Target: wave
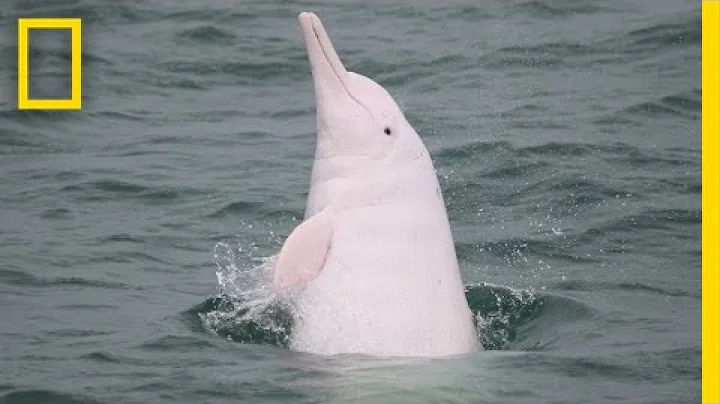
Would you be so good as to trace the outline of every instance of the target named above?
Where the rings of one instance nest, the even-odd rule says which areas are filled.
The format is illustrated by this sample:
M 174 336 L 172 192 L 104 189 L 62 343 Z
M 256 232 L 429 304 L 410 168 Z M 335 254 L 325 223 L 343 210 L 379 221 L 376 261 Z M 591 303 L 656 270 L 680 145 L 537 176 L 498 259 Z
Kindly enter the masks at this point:
M 132 289 L 129 285 L 123 283 L 89 279 L 80 277 L 67 277 L 41 278 L 25 272 L 13 270 L 0 270 L 0 282 L 9 285 L 40 288 L 62 286 L 68 286 L 84 288 L 121 289 Z
M 588 291 L 609 290 L 637 292 L 642 292 L 675 297 L 688 297 L 700 300 L 701 296 L 699 293 L 692 293 L 688 291 L 670 289 L 647 285 L 639 282 L 603 282 L 579 280 L 573 280 L 571 281 L 564 281 L 552 284 L 548 287 L 555 290 L 576 291 Z
M 596 1 L 579 0 L 550 1 L 532 0 L 530 1 L 522 1 L 517 4 L 510 6 L 510 10 L 509 14 L 521 13 L 536 18 L 565 18 L 569 16 L 586 14 L 590 15 L 598 13 L 621 12 L 623 9 L 614 6 L 609 2 L 602 4 Z
M 610 113 L 602 115 L 594 119 L 592 123 L 601 126 L 613 126 L 619 124 L 629 124 L 639 126 L 644 125 L 648 118 L 665 118 L 677 120 L 678 118 L 682 118 L 698 122 L 698 126 L 701 116 L 701 89 L 697 88 L 692 90 L 664 96 L 654 100 L 639 102 Z
M 529 68 L 592 68 L 600 65 L 636 63 L 651 56 L 662 54 L 675 47 L 693 47 L 699 44 L 701 39 L 701 26 L 699 14 L 683 18 L 685 22 L 673 23 L 662 23 L 610 37 L 593 41 L 573 42 L 547 42 L 529 45 L 516 45 L 498 48 L 480 56 L 477 62 L 486 69 Z
M 70 394 L 51 390 L 34 389 L 30 390 L 22 390 L 10 392 L 0 398 L 0 403 L 5 404 L 47 403 L 60 404 L 102 404 L 102 402 L 90 397 L 78 394 Z

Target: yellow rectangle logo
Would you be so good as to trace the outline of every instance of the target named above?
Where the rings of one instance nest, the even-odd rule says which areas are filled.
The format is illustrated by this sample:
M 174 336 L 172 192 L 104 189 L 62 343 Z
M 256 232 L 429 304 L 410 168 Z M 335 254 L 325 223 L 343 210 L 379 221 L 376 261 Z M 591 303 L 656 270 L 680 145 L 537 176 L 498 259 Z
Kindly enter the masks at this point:
M 81 51 L 82 47 L 81 30 L 82 22 L 80 18 L 19 18 L 18 23 L 18 109 L 25 110 L 81 110 L 82 100 Z M 29 33 L 30 29 L 69 29 L 71 33 L 71 45 L 72 49 L 71 62 L 71 99 L 29 99 Z
M 720 1 L 703 0 L 702 5 L 702 222 L 702 402 L 707 403 L 720 403 L 720 318 L 720 291 L 718 287 L 720 264 L 720 251 L 718 250 L 720 196 L 718 189 L 718 181 L 720 174 L 720 150 L 718 143 L 720 132 L 720 100 L 719 96 L 720 80 Z

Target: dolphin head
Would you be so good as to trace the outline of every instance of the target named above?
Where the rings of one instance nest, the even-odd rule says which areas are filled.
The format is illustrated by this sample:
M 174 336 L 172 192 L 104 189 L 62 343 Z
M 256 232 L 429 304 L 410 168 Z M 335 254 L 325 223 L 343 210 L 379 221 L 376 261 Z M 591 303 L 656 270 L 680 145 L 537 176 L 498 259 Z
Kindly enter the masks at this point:
M 420 138 L 405 118 L 400 108 L 389 93 L 380 85 L 371 79 L 356 73 L 347 71 L 337 54 L 321 21 L 315 14 L 308 12 L 299 13 L 298 19 L 303 32 L 312 72 L 315 90 L 317 135 L 316 160 L 340 158 L 345 169 L 351 171 L 364 168 L 370 160 L 374 166 L 384 163 L 401 164 L 423 159 L 429 161 L 429 155 Z

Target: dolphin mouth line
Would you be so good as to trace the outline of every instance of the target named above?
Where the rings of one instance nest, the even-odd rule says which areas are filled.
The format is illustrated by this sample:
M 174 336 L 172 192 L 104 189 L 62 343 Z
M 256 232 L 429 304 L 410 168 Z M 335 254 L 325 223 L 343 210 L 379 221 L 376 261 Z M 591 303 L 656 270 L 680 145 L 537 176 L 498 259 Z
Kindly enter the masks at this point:
M 344 89 L 346 93 L 352 100 L 363 108 L 374 119 L 373 112 L 355 96 L 349 87 L 347 82 L 348 78 L 348 73 L 332 44 L 327 33 L 318 17 L 313 13 L 305 12 L 300 15 L 301 20 L 305 19 L 304 23 L 312 32 L 314 38 L 315 44 L 322 53 L 324 59 Z M 310 44 L 305 45 L 310 49 Z M 311 64 L 313 62 L 311 57 Z
M 348 93 L 352 96 L 352 94 L 346 83 L 347 77 L 347 73 L 343 66 L 337 66 L 337 64 L 332 62 L 331 55 L 332 53 L 329 52 L 319 35 L 318 31 L 318 27 L 316 27 L 315 21 L 312 21 L 311 28 L 317 44 L 322 52 L 326 62 L 329 64 L 332 70 L 336 77 L 340 82 Z M 335 56 L 339 62 L 339 58 L 335 52 Z

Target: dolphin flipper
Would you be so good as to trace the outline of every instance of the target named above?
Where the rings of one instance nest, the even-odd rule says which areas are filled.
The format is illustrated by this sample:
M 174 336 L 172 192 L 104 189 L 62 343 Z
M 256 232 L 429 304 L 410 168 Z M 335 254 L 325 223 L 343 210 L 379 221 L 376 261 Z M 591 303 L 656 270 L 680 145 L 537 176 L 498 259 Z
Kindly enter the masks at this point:
M 273 285 L 277 290 L 284 291 L 296 288 L 307 282 L 312 280 L 319 274 L 325 263 L 331 242 L 332 234 L 332 218 L 327 209 L 313 216 L 299 225 L 287 238 L 276 261 L 273 277 Z

